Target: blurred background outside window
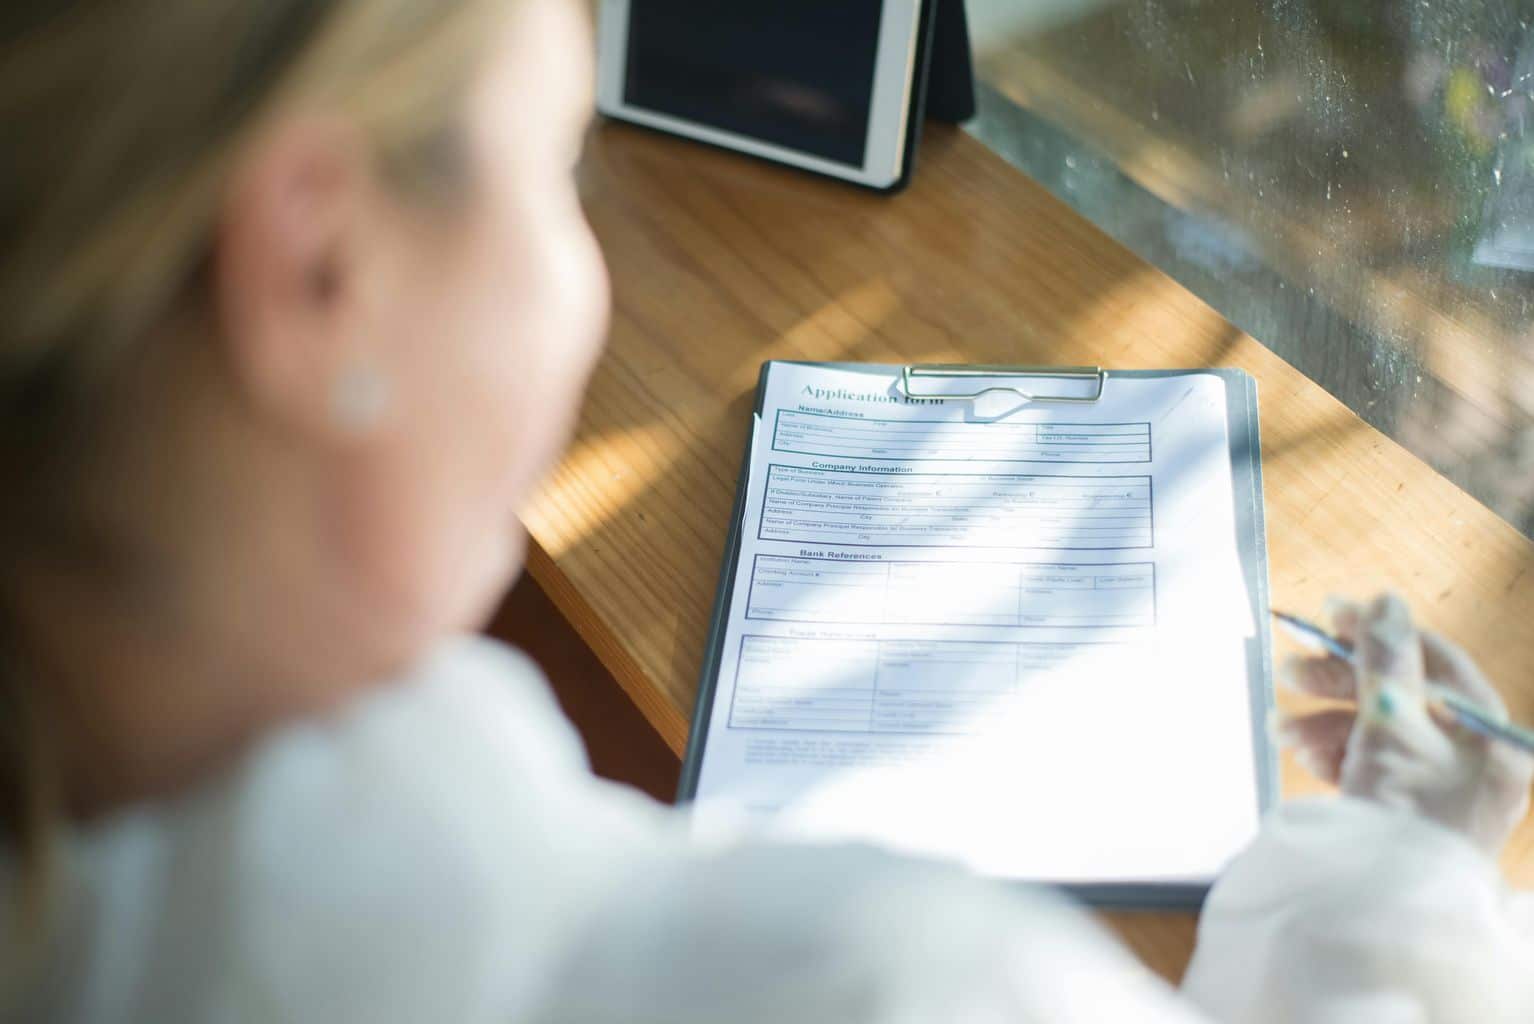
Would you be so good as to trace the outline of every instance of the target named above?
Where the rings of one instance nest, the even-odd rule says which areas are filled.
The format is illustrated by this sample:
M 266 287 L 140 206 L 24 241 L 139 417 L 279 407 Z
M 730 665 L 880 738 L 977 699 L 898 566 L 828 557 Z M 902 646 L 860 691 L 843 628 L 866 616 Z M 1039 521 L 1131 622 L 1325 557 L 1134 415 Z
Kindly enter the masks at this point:
M 981 85 L 981 114 L 969 129 L 1112 235 L 1203 297 L 1209 304 L 1524 532 L 1534 536 L 1534 138 L 1534 0 L 971 0 L 968 5 Z

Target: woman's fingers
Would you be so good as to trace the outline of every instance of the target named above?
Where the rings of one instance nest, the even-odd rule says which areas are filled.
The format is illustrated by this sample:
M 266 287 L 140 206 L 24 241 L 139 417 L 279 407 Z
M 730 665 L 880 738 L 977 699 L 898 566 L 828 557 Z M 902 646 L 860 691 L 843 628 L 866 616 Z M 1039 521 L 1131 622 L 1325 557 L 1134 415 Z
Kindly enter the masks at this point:
M 1278 678 L 1281 684 L 1297 692 L 1330 699 L 1351 700 L 1355 698 L 1357 687 L 1356 673 L 1351 664 L 1333 656 L 1310 656 L 1291 655 L 1280 664 Z
M 1294 655 L 1280 663 L 1278 675 L 1280 683 L 1298 692 L 1330 699 L 1353 700 L 1357 693 L 1357 677 L 1354 668 L 1345 660 L 1327 655 L 1305 657 Z M 1362 612 L 1361 606 L 1349 600 L 1334 596 L 1327 599 L 1324 610 L 1325 618 L 1335 636 L 1350 647 L 1354 644 Z
M 1462 834 L 1494 856 L 1528 810 L 1534 778 L 1534 758 L 1464 728 L 1428 692 L 1429 681 L 1495 712 L 1506 712 L 1501 696 L 1462 649 L 1441 637 L 1417 629 L 1404 602 L 1388 593 L 1365 606 L 1334 599 L 1327 606 L 1330 629 L 1353 652 L 1351 658 L 1291 657 L 1280 667 L 1280 681 L 1301 693 L 1353 702 L 1354 706 L 1290 718 L 1279 727 L 1279 740 L 1293 748 L 1300 765 L 1321 779 L 1337 784 L 1343 793 L 1413 812 Z
M 1279 728 L 1279 743 L 1293 749 L 1299 765 L 1314 776 L 1334 785 L 1338 783 L 1356 716 L 1353 708 L 1335 708 L 1287 718 Z M 1280 664 L 1278 676 L 1281 683 L 1298 692 L 1327 699 L 1354 700 L 1357 695 L 1357 674 L 1350 662 L 1329 655 L 1315 656 L 1293 655 Z M 1360 607 L 1345 599 L 1329 598 L 1324 613 L 1335 636 L 1350 645 L 1354 642 L 1360 619 Z
M 1334 636 L 1350 647 L 1356 644 L 1359 622 L 1363 612 L 1363 607 L 1353 600 L 1333 595 L 1327 598 L 1324 605 L 1324 614 Z
M 1401 696 L 1420 699 L 1424 692 L 1424 656 L 1423 647 L 1406 605 L 1397 595 L 1386 593 L 1366 607 L 1358 623 L 1355 651 L 1360 678 L 1360 701 L 1373 703 L 1381 688 L 1388 686 Z
M 1297 762 L 1307 771 L 1328 782 L 1336 784 L 1340 777 L 1344 758 L 1356 716 L 1352 709 L 1331 709 L 1306 715 L 1287 718 L 1279 727 L 1279 739 L 1282 745 L 1294 749 Z

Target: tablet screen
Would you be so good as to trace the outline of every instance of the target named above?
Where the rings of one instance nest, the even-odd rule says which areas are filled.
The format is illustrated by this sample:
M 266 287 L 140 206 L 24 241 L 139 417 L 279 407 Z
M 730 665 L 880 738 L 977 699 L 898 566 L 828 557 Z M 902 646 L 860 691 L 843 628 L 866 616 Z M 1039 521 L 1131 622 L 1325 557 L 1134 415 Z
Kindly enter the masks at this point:
M 856 167 L 864 164 L 883 0 L 776 0 L 772 3 L 701 3 L 696 0 L 631 0 L 624 103 Z

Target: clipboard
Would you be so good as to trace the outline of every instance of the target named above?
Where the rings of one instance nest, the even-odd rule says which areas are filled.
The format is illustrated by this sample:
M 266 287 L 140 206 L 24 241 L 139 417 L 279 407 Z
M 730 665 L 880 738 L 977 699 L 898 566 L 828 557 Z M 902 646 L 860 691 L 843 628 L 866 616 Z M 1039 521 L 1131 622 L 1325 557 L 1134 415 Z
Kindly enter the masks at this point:
M 1277 752 L 1267 726 L 1274 711 L 1269 573 L 1262 477 L 1257 380 L 1243 370 L 1232 368 L 1160 370 L 1110 370 L 1093 366 L 1064 367 L 967 364 L 911 364 L 896 366 L 831 362 L 768 361 L 761 366 L 753 404 L 754 416 L 762 415 L 771 367 L 784 363 L 868 372 L 897 372 L 901 390 L 910 398 L 972 399 L 997 390 L 1011 391 L 1032 403 L 1092 404 L 1100 400 L 1113 379 L 1155 379 L 1197 374 L 1213 375 L 1223 380 L 1239 564 L 1255 631 L 1245 640 L 1251 737 L 1259 819 L 1277 806 L 1280 797 Z M 723 665 L 725 632 L 738 573 L 755 431 L 746 442 L 704 655 L 703 665 L 675 803 L 690 803 L 697 791 L 718 680 Z M 1068 883 L 1056 886 L 1088 905 L 1122 909 L 1198 909 L 1208 892 L 1208 885 L 1173 883 Z

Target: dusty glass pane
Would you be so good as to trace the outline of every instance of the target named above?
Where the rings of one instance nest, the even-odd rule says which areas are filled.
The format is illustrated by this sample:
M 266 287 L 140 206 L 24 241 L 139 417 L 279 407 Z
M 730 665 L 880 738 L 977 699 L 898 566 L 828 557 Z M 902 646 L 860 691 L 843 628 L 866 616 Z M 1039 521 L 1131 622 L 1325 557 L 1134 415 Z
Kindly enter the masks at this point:
M 1527 129 L 1534 112 L 1534 3 L 1481 0 L 1123 0 L 971 0 L 968 6 L 984 94 L 975 132 L 1116 236 L 1161 266 L 1359 412 L 1527 533 L 1534 532 L 1534 140 Z

